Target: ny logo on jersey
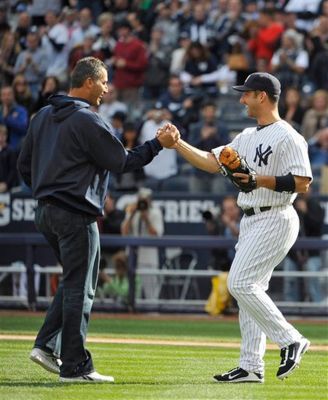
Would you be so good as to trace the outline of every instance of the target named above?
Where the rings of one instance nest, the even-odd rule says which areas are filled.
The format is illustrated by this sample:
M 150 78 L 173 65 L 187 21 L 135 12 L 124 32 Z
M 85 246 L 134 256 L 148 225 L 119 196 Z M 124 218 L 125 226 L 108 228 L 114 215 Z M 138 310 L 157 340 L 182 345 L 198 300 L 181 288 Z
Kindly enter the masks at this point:
M 265 151 L 262 151 L 262 144 L 260 144 L 256 149 L 256 155 L 253 161 L 256 162 L 258 161 L 258 166 L 261 167 L 263 162 L 264 165 L 267 165 L 269 156 L 273 153 L 270 144 L 268 147 Z

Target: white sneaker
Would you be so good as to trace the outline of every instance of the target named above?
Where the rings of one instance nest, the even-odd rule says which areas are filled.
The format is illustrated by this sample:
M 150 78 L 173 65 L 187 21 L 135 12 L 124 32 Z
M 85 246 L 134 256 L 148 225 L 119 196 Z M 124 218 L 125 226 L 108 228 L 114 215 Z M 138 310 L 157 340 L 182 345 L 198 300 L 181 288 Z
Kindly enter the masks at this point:
M 83 375 L 75 377 L 59 377 L 59 381 L 65 383 L 76 383 L 74 382 L 83 383 L 114 383 L 114 379 L 112 376 L 108 376 L 102 375 L 95 371 L 88 374 Z
M 225 373 L 219 375 L 215 375 L 214 378 L 217 382 L 222 383 L 241 383 L 241 382 L 245 383 L 249 382 L 254 383 L 264 383 L 264 378 L 263 374 L 253 372 L 249 372 L 239 367 L 237 367 Z
M 38 364 L 48 371 L 59 375 L 60 371 L 60 367 L 62 363 L 60 359 L 54 355 L 46 352 L 41 349 L 37 348 L 33 348 L 31 353 L 30 354 L 30 359 L 34 362 Z

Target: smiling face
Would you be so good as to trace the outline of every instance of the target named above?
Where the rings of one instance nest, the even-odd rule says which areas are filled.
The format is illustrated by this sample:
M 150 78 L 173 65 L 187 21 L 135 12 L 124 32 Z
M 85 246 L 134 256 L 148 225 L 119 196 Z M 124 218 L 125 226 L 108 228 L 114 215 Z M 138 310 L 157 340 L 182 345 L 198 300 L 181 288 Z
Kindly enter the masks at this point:
M 106 69 L 102 69 L 102 70 L 98 79 L 94 79 L 88 78 L 89 79 L 90 87 L 90 91 L 89 100 L 91 104 L 95 106 L 99 106 L 101 102 L 103 96 L 107 93 L 108 93 L 108 75 Z
M 247 112 L 249 117 L 253 118 L 257 118 L 258 110 L 258 108 L 260 104 L 259 95 L 257 92 L 253 91 L 247 91 L 242 93 L 242 95 L 240 99 L 240 103 L 246 106 Z

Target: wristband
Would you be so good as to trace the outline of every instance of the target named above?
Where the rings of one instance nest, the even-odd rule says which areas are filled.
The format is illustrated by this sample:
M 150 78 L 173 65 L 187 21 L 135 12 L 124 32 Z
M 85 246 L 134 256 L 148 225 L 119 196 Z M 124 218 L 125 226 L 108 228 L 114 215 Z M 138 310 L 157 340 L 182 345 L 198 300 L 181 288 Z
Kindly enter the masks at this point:
M 282 176 L 276 176 L 276 185 L 274 191 L 281 192 L 285 192 L 294 193 L 295 191 L 295 181 L 294 177 L 290 172 L 288 175 Z

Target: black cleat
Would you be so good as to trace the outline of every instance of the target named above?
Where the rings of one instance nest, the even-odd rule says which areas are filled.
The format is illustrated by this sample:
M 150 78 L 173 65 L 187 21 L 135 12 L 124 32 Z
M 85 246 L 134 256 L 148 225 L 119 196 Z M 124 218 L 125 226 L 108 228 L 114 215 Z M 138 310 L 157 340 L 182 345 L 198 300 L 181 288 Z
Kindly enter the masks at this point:
M 290 375 L 295 369 L 295 368 L 299 366 L 302 356 L 308 349 L 310 345 L 310 341 L 305 338 L 301 338 L 299 342 L 296 342 L 288 346 L 281 349 L 281 362 L 279 368 L 277 372 L 277 379 L 284 379 Z
M 264 377 L 262 374 L 253 372 L 249 372 L 239 367 L 237 367 L 221 375 L 215 375 L 214 378 L 217 381 L 221 383 L 241 383 L 245 382 L 258 383 L 264 383 Z

